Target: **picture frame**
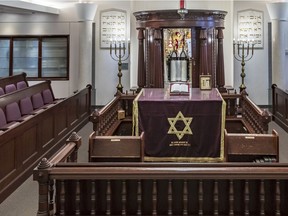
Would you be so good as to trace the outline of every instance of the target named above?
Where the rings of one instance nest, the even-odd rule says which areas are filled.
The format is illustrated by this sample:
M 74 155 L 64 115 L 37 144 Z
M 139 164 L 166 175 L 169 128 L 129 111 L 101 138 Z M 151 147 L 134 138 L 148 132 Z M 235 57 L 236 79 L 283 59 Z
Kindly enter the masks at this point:
M 112 42 L 119 41 L 126 41 L 127 39 L 127 12 L 123 10 L 115 9 L 108 9 L 106 10 L 102 10 L 100 13 L 100 48 L 103 49 L 109 49 Z
M 212 86 L 211 75 L 200 75 L 199 80 L 200 83 L 199 84 L 200 90 L 211 90 L 212 88 Z
M 245 41 L 250 41 L 252 40 L 255 44 L 254 48 L 258 48 L 260 49 L 264 47 L 264 18 L 263 11 L 261 11 L 253 9 L 249 9 L 245 10 L 239 11 L 237 13 L 238 22 L 238 26 L 237 30 L 238 30 L 237 36 L 237 40 L 247 42 Z

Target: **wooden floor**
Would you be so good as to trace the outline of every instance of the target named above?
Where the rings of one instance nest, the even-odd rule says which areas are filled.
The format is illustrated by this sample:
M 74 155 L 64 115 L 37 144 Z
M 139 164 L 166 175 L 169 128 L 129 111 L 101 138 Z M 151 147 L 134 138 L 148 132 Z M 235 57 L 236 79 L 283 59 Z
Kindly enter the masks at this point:
M 32 175 L 28 180 L 23 183 L 21 187 L 20 187 L 10 196 L 2 203 L 0 205 L 0 216 L 29 216 L 36 215 L 37 210 L 38 196 L 38 186 L 37 182 L 33 181 Z M 82 145 L 79 150 L 78 161 L 81 162 L 86 162 L 88 158 L 88 140 L 89 136 L 92 131 L 92 124 L 89 122 L 85 127 L 81 129 L 78 133 L 82 138 Z M 287 142 L 288 138 L 288 134 L 281 128 L 272 121 L 269 126 L 269 130 L 275 129 L 279 133 L 280 139 L 280 162 L 284 163 L 288 162 L 288 146 Z

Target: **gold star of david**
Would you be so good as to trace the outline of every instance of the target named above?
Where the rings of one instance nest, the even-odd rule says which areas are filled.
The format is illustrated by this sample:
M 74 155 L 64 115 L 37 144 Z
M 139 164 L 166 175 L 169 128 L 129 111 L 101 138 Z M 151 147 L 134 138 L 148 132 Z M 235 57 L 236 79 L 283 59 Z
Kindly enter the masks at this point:
M 168 118 L 168 121 L 170 125 L 170 127 L 168 131 L 168 134 L 175 134 L 178 138 L 180 141 L 185 134 L 189 134 L 191 135 L 193 134 L 191 129 L 190 126 L 191 123 L 193 118 L 191 117 L 184 117 L 184 116 L 181 111 L 179 111 L 175 118 Z M 185 128 L 181 131 L 178 131 L 175 126 L 175 125 L 178 120 L 181 121 L 185 124 Z

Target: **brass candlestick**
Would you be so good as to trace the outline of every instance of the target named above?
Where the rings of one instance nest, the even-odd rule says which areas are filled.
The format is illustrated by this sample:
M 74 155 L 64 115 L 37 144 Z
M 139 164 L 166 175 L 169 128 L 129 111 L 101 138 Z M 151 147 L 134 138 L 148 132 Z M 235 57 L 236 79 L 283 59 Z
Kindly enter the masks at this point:
M 117 87 L 116 87 L 118 92 L 119 90 L 122 94 L 123 92 L 123 86 L 121 82 L 122 72 L 122 61 L 123 61 L 127 60 L 130 54 L 130 44 L 128 41 L 128 51 L 126 54 L 126 47 L 125 42 L 119 41 L 120 42 L 116 41 L 112 43 L 110 43 L 110 55 L 113 60 L 118 61 L 118 73 L 117 75 L 119 80 L 118 83 Z M 113 45 L 114 43 L 114 47 Z
M 234 40 L 233 43 L 233 54 L 236 60 L 240 61 L 242 66 L 241 71 L 242 71 L 240 75 L 242 80 L 240 87 L 240 92 L 242 92 L 242 90 L 246 89 L 246 87 L 244 83 L 244 79 L 246 75 L 245 72 L 245 63 L 250 60 L 253 56 L 254 52 L 254 48 L 255 44 L 254 41 L 238 41 L 237 44 Z M 245 50 L 246 48 L 246 54 L 244 50 Z M 251 53 L 250 51 L 251 48 Z M 237 49 L 237 53 L 236 51 Z

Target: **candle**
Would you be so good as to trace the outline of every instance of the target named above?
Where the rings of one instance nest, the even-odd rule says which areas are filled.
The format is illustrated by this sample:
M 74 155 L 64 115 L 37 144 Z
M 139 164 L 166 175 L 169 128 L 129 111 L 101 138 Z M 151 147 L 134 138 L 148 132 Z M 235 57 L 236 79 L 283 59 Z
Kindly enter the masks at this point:
M 125 45 L 125 41 L 123 41 L 123 54 L 125 55 L 126 46 Z
M 117 45 L 116 44 L 116 40 L 114 46 L 115 46 L 114 48 L 114 52 L 116 56 Z
M 180 9 L 183 9 L 184 7 L 184 0 L 180 0 Z
M 121 50 L 121 40 L 119 43 L 119 55 L 121 56 L 122 55 Z
M 110 55 L 112 55 L 112 38 L 110 38 Z
M 112 43 L 110 41 L 110 56 L 112 53 Z

